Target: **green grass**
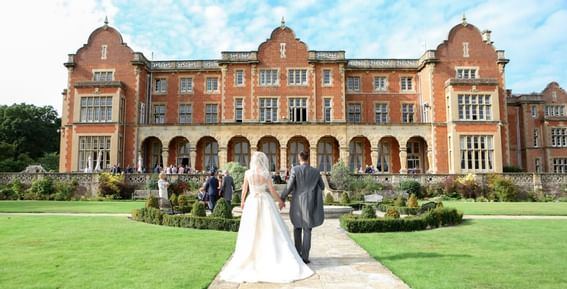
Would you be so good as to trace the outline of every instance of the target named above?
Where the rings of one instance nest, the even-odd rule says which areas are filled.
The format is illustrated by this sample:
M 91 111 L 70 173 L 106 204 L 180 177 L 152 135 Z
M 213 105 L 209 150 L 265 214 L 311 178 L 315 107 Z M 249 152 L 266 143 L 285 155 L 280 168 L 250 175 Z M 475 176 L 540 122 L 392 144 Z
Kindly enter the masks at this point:
M 17 288 L 135 288 L 206 288 L 220 270 L 233 250 L 236 233 L 157 226 L 131 221 L 126 218 L 104 217 L 18 216 L 1 216 L 0 221 L 0 288 L 6 289 Z
M 567 202 L 475 202 L 453 201 L 443 201 L 444 206 L 455 208 L 469 215 L 567 215 Z
M 374 257 L 385 265 L 414 289 L 552 289 L 567 288 L 567 241 L 567 221 L 531 220 L 474 220 L 459 226 L 418 232 L 400 233 L 385 233 L 351 234 L 349 235 Z
M 9 213 L 23 212 L 42 213 L 131 213 L 133 209 L 144 207 L 144 201 L 0 201 L 0 212 Z

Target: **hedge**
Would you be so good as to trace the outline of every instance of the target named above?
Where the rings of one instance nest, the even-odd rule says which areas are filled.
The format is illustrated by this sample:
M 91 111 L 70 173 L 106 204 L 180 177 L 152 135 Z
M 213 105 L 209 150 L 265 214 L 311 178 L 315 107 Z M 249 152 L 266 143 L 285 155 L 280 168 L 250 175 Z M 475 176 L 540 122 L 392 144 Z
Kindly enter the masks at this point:
M 212 217 L 198 217 L 187 214 L 177 215 L 169 215 L 164 213 L 158 209 L 152 208 L 142 208 L 133 210 L 132 215 L 132 219 L 138 221 L 158 225 L 163 225 L 177 227 L 200 229 L 207 229 L 237 232 L 239 228 L 240 220 L 239 218 L 228 219 Z
M 389 204 L 378 204 L 377 207 L 378 210 L 382 212 L 387 212 L 387 211 L 390 207 L 394 207 L 400 214 L 407 215 L 417 215 L 419 211 L 419 208 L 400 207 L 388 205 Z
M 399 219 L 383 218 L 367 219 L 361 218 L 351 214 L 346 214 L 341 216 L 340 221 L 341 227 L 347 231 L 353 233 L 389 232 L 426 230 L 443 226 L 448 226 L 460 224 L 462 222 L 463 214 L 455 209 L 453 208 L 437 208 L 427 213 L 420 216 L 415 216 Z

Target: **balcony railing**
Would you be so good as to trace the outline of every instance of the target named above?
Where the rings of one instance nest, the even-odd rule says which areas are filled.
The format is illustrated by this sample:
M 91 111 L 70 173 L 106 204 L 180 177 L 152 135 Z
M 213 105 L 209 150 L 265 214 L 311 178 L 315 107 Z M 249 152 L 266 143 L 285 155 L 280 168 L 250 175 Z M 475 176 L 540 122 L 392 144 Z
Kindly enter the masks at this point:
M 398 68 L 409 69 L 418 69 L 419 60 L 415 59 L 349 59 L 347 63 L 347 68 L 356 69 L 394 69 Z

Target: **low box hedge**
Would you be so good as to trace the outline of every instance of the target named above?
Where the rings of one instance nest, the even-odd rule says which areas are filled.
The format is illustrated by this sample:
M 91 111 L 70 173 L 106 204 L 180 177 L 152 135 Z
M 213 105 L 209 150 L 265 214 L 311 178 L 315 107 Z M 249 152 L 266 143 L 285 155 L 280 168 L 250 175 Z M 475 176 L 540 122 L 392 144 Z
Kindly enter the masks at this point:
M 419 211 L 419 208 L 400 207 L 389 205 L 391 204 L 378 204 L 377 207 L 378 210 L 382 212 L 387 212 L 387 211 L 390 207 L 394 207 L 400 214 L 407 215 L 417 215 Z
M 424 230 L 444 226 L 448 226 L 460 224 L 462 222 L 463 214 L 455 209 L 453 208 L 437 208 L 425 214 L 418 216 L 413 216 L 399 219 L 383 218 L 374 218 L 366 219 L 350 214 L 341 215 L 340 221 L 341 227 L 347 231 L 353 233 L 389 232 L 408 231 L 413 231 Z
M 198 217 L 187 214 L 173 215 L 169 215 L 162 212 L 158 209 L 152 208 L 142 208 L 133 210 L 132 215 L 132 219 L 138 221 L 158 225 L 163 225 L 175 227 L 179 227 L 199 229 L 206 229 L 227 231 L 231 231 L 235 232 L 238 231 L 240 220 L 239 218 L 228 219 L 211 217 Z

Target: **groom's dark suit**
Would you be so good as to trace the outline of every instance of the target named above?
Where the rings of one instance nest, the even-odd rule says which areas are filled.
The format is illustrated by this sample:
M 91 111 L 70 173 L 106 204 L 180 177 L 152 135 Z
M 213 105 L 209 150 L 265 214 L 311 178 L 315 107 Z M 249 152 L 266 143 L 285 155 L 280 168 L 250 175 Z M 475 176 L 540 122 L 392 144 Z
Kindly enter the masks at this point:
M 288 194 L 292 193 L 289 215 L 294 228 L 294 234 L 295 246 L 299 254 L 304 261 L 309 261 L 309 253 L 311 245 L 311 229 L 320 225 L 324 222 L 323 195 L 324 185 L 319 170 L 306 164 L 292 167 L 287 186 L 281 194 L 281 198 L 285 200 Z M 300 237 L 303 229 L 303 239 Z

